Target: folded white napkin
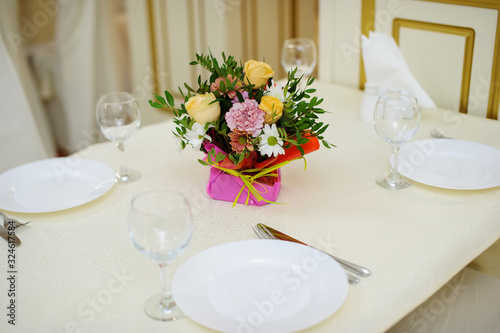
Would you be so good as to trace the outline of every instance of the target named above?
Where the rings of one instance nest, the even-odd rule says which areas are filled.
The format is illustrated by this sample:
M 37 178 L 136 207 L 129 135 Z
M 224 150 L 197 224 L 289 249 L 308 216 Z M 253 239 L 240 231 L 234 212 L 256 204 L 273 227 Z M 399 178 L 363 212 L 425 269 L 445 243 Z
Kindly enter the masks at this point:
M 389 88 L 398 88 L 417 98 L 419 105 L 424 108 L 436 108 L 436 105 L 423 89 L 413 76 L 398 46 L 393 38 L 383 33 L 370 32 L 369 38 L 362 35 L 362 54 L 367 82 L 377 82 L 382 90 L 386 90 Z

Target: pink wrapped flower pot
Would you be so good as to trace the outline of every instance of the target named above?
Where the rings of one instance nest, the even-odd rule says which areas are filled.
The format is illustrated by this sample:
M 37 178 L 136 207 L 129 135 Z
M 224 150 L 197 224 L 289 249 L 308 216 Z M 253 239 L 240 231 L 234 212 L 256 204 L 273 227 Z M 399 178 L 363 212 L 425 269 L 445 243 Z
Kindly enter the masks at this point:
M 259 178 L 252 182 L 251 186 L 255 189 L 262 198 L 262 200 L 260 200 L 251 192 L 240 177 L 234 176 L 214 167 L 211 167 L 209 180 L 207 186 L 207 192 L 211 198 L 218 200 L 233 202 L 238 198 L 236 202 L 255 206 L 261 206 L 276 201 L 281 187 L 281 176 L 279 168 L 273 172 L 277 177 L 267 175 Z M 241 190 L 241 194 L 238 196 Z

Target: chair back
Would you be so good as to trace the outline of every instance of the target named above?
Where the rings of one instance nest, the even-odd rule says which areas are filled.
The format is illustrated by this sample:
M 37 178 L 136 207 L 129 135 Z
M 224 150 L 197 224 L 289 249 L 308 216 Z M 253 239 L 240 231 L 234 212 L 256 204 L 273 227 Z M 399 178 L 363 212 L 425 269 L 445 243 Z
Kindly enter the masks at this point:
M 500 105 L 500 1 L 494 0 L 477 1 L 471 0 L 400 0 L 396 1 L 384 0 L 363 0 L 359 2 L 336 0 L 320 0 L 319 7 L 319 79 L 364 88 L 365 78 L 361 55 L 360 34 L 368 35 L 369 31 L 383 32 L 394 37 L 400 48 L 403 55 L 415 78 L 439 107 L 473 115 L 497 119 Z

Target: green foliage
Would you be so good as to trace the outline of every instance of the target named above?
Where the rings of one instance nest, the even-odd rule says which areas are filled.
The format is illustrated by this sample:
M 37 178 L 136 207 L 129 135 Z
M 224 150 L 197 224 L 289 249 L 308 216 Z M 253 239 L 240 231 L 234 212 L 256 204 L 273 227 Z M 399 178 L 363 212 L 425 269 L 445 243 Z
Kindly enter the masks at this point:
M 201 66 L 211 74 L 208 80 L 204 80 L 199 76 L 197 82 L 197 88 L 190 87 L 186 82 L 183 86 L 185 93 L 180 86 L 179 90 L 184 102 L 177 109 L 174 105 L 174 98 L 168 91 L 164 91 L 165 97 L 154 94 L 155 100 L 150 100 L 149 104 L 155 108 L 166 108 L 173 109 L 176 128 L 173 132 L 181 141 L 182 149 L 190 144 L 186 135 L 192 128 L 195 121 L 189 115 L 184 105 L 192 96 L 211 92 L 210 86 L 219 78 L 226 78 L 218 81 L 219 89 L 212 92 L 216 99 L 213 103 L 219 102 L 221 113 L 218 120 L 204 124 L 204 129 L 211 138 L 211 142 L 223 151 L 217 154 L 213 149 L 208 152 L 202 144 L 200 150 L 207 154 L 206 159 L 198 161 L 204 165 L 218 163 L 227 157 L 235 165 L 241 162 L 251 154 L 247 149 L 239 154 L 231 150 L 229 135 L 230 131 L 225 120 L 225 114 L 229 111 L 233 104 L 228 94 L 232 92 L 240 103 L 244 101 L 242 91 L 247 92 L 250 99 L 255 99 L 259 104 L 266 91 L 267 87 L 254 90 L 252 85 L 243 82 L 244 78 L 243 65 L 237 62 L 233 56 L 227 56 L 222 52 L 222 62 L 218 61 L 210 52 L 208 55 L 196 54 L 196 60 L 189 62 L 194 66 Z M 311 87 L 314 81 L 314 77 L 308 78 L 304 88 L 300 88 L 303 77 L 296 77 L 297 68 L 288 73 L 286 83 L 284 87 L 284 105 L 282 117 L 276 122 L 279 134 L 284 143 L 283 148 L 295 146 L 303 156 L 304 151 L 301 146 L 309 141 L 308 137 L 316 137 L 327 148 L 335 146 L 324 139 L 323 134 L 329 126 L 318 120 L 320 115 L 326 112 L 320 106 L 324 99 L 312 95 L 317 91 Z M 255 149 L 257 151 L 260 137 L 251 139 Z M 258 160 L 263 160 L 266 158 L 259 155 Z M 270 87 L 271 81 L 270 79 L 267 86 Z

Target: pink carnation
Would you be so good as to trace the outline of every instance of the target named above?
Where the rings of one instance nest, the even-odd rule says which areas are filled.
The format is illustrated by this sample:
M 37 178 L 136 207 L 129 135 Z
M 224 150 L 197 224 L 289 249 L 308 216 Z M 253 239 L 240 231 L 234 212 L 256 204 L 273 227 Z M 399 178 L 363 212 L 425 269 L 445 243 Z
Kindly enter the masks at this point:
M 260 134 L 264 122 L 264 118 L 265 112 L 258 108 L 258 103 L 253 99 L 247 99 L 242 103 L 234 103 L 225 116 L 226 121 L 231 131 L 235 131 L 233 130 L 236 129 L 247 132 L 251 132 L 254 137 Z

